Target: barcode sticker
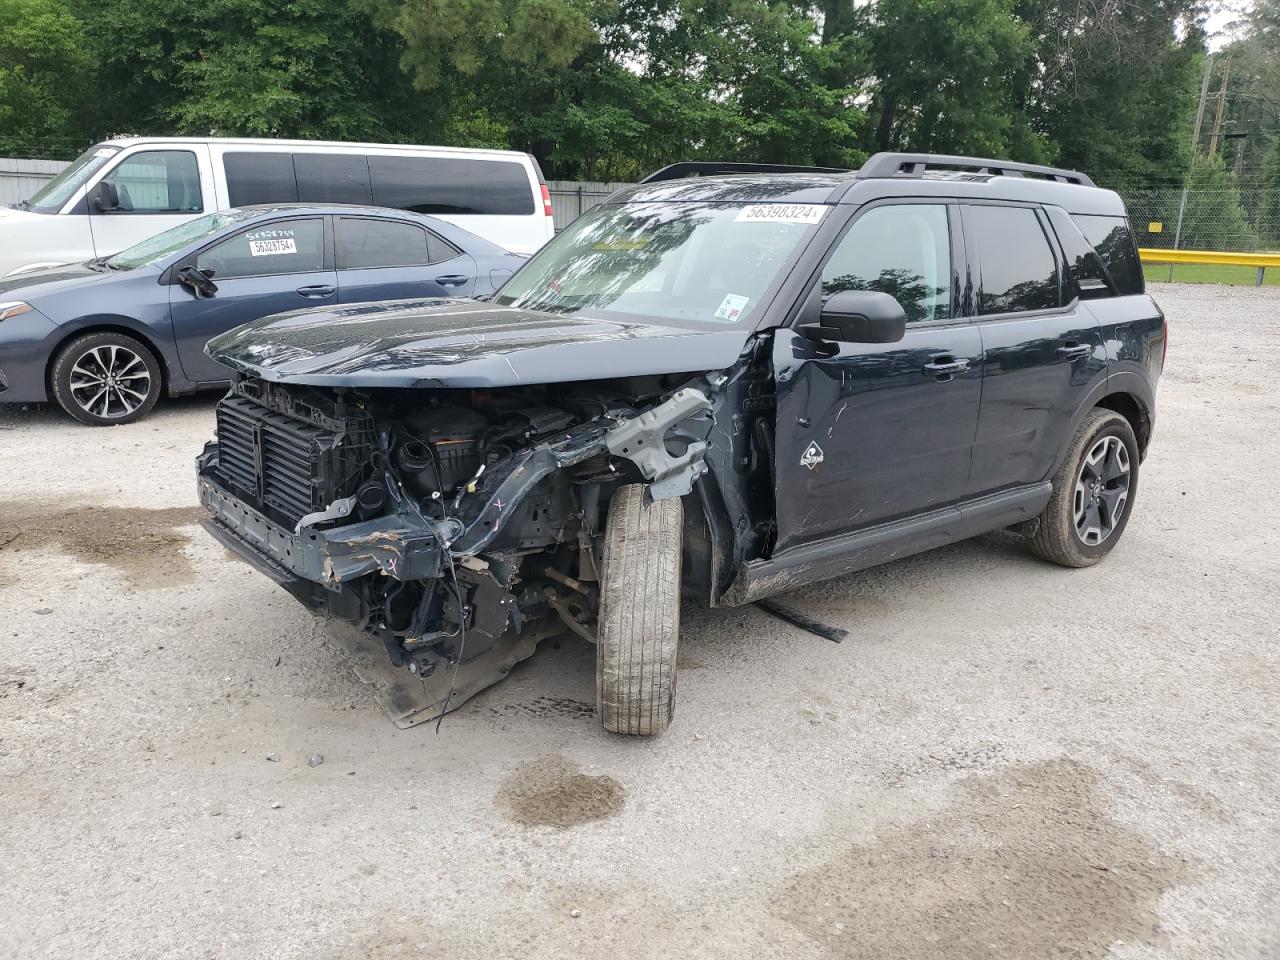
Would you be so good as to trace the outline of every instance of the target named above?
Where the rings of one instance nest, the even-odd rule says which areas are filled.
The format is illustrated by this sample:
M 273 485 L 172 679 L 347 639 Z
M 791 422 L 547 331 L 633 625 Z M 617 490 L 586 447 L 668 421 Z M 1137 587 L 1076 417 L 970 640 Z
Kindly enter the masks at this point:
M 250 255 L 255 257 L 262 256 L 297 254 L 296 241 L 292 238 L 249 240 Z

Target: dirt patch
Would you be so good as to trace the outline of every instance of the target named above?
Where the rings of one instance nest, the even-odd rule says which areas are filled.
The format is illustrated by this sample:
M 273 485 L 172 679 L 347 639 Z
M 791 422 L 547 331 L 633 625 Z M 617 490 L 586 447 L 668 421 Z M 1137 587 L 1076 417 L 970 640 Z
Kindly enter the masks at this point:
M 830 861 L 794 876 L 779 894 L 777 913 L 827 950 L 829 956 L 948 960 L 1041 957 L 1104 958 L 1115 942 L 1163 944 L 1157 909 L 1161 893 L 1188 877 L 1186 861 L 1163 853 L 1141 833 L 1110 818 L 1096 772 L 1072 760 L 1058 760 L 1035 765 L 1014 765 L 988 776 L 973 776 L 961 782 L 953 802 L 929 820 L 893 827 L 869 845 L 852 846 Z
M 537 758 L 520 765 L 505 781 L 498 794 L 498 806 L 511 821 L 528 826 L 551 826 L 565 828 L 609 817 L 621 810 L 625 799 L 625 790 L 620 782 L 608 776 L 593 776 L 581 773 L 575 764 L 558 755 Z
M 113 566 L 136 588 L 151 589 L 190 582 L 193 571 L 182 550 L 191 539 L 178 529 L 196 523 L 204 511 L 197 507 L 155 509 L 65 505 L 34 502 L 0 502 L 0 563 L 8 567 L 0 576 L 16 577 L 20 574 L 14 555 L 22 551 L 58 551 L 85 562 Z

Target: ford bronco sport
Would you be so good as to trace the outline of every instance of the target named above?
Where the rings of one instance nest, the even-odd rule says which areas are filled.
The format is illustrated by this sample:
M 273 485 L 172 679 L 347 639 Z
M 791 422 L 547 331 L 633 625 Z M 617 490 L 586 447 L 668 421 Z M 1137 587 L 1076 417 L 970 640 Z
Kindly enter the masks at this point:
M 974 158 L 876 154 L 859 171 L 677 163 L 589 211 L 541 250 L 487 302 L 443 299 L 339 307 L 266 317 L 210 341 L 208 353 L 235 373 L 217 412 L 217 438 L 198 459 L 199 491 L 210 533 L 315 610 L 347 621 L 384 645 L 392 660 L 426 682 L 416 721 L 440 714 L 505 674 L 546 636 L 571 631 L 596 645 L 599 718 L 611 732 L 659 735 L 672 719 L 681 595 L 715 606 L 737 605 L 996 529 L 1015 528 L 1041 558 L 1075 568 L 1099 562 L 1118 542 L 1133 508 L 1140 464 L 1152 434 L 1155 389 L 1168 336 L 1163 314 L 1144 290 L 1137 252 L 1120 197 L 1072 171 Z

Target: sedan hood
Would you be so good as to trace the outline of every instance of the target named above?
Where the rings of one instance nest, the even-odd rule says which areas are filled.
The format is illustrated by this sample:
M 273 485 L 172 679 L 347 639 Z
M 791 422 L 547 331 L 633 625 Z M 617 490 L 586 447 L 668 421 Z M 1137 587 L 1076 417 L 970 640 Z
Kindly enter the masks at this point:
M 83 264 L 71 264 L 63 266 L 49 267 L 25 272 L 0 280 L 0 296 L 7 300 L 37 298 L 42 295 L 90 282 L 101 281 L 112 275 L 102 270 L 94 270 Z
M 323 386 L 374 387 L 492 387 L 643 375 L 716 370 L 730 365 L 740 356 L 749 332 L 741 329 L 694 330 L 658 324 L 563 316 L 468 300 L 435 299 L 360 305 L 282 314 L 252 322 L 211 340 L 205 350 L 213 359 L 241 373 L 269 380 Z

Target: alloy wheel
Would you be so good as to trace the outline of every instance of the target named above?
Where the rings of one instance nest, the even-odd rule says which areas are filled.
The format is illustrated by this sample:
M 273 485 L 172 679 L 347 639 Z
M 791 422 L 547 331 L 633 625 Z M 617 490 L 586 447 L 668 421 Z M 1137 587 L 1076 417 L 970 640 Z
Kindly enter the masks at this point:
M 1088 546 L 1096 546 L 1106 541 L 1115 531 L 1123 516 L 1129 495 L 1131 474 L 1128 448 L 1118 436 L 1110 435 L 1101 438 L 1093 445 L 1083 459 L 1076 481 L 1073 505 L 1075 530 L 1080 541 Z
M 144 359 L 128 347 L 107 344 L 93 347 L 80 356 L 72 367 L 70 378 L 70 393 L 76 404 L 89 414 L 105 419 L 118 419 L 127 417 L 145 403 L 151 391 L 152 376 Z

